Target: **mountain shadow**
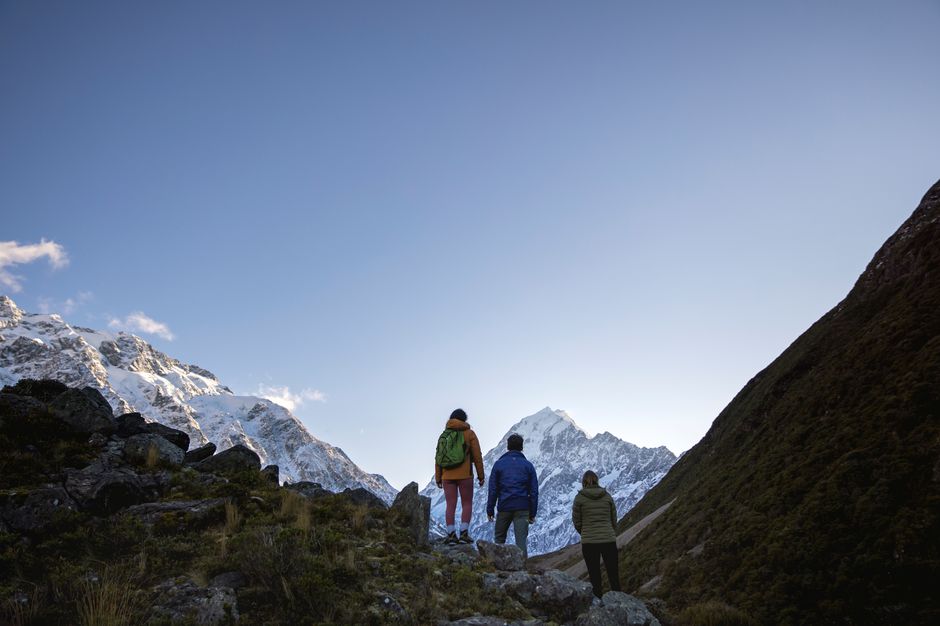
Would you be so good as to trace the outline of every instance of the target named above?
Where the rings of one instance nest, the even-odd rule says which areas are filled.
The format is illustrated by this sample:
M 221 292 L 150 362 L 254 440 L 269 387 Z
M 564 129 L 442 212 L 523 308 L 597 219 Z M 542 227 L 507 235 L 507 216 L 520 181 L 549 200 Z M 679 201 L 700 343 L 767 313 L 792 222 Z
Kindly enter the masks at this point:
M 762 624 L 887 624 L 940 623 L 937 582 L 940 571 L 940 231 L 940 181 L 929 190 L 913 214 L 879 250 L 846 298 L 799 337 L 783 354 L 746 384 L 719 415 L 707 433 L 619 524 L 621 532 L 672 499 L 672 507 L 621 551 L 624 587 L 660 598 L 680 622 L 701 623 L 719 613 Z

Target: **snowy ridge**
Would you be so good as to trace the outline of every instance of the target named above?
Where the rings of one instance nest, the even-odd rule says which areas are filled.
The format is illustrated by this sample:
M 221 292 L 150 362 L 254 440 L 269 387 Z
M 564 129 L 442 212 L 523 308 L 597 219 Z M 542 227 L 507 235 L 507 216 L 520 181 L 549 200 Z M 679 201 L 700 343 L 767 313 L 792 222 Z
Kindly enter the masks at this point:
M 312 436 L 298 419 L 285 408 L 263 398 L 235 395 L 210 372 L 197 366 L 184 364 L 157 350 L 137 336 L 121 332 L 110 333 L 68 324 L 58 314 L 42 315 L 23 312 L 10 298 L 0 295 L 0 384 L 12 384 L 22 378 L 55 378 L 71 386 L 91 386 L 99 389 L 118 414 L 136 411 L 146 418 L 188 432 L 195 446 L 212 440 L 221 450 L 240 443 L 254 450 L 265 464 L 279 465 L 281 479 L 291 483 L 308 479 L 336 492 L 345 488 L 363 487 L 390 503 L 398 492 L 381 476 L 367 473 L 353 463 L 342 450 Z
M 619 518 L 636 504 L 665 474 L 676 461 L 676 456 L 665 447 L 641 448 L 606 432 L 590 437 L 563 411 L 546 408 L 519 421 L 510 428 L 495 447 L 483 455 L 487 480 L 496 460 L 505 453 L 508 436 L 515 433 L 524 437 L 524 455 L 534 466 L 539 478 L 540 500 L 537 522 L 530 527 L 528 545 L 530 556 L 556 550 L 580 540 L 571 523 L 571 504 L 580 487 L 582 473 L 590 468 L 598 474 L 601 483 L 614 497 Z M 492 539 L 493 524 L 487 522 L 485 508 L 487 493 L 486 484 L 481 488 L 474 483 L 473 513 L 470 532 L 476 538 Z M 443 492 L 431 483 L 421 493 L 432 498 L 431 517 L 443 526 L 445 504 Z

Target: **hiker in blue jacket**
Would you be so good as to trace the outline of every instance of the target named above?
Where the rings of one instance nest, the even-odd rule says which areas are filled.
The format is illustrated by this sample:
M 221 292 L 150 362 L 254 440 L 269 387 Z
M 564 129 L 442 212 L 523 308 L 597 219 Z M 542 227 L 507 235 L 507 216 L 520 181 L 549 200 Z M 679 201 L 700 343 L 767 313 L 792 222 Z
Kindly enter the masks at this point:
M 511 434 L 507 441 L 508 451 L 497 460 L 492 469 L 488 485 L 487 513 L 489 521 L 494 521 L 494 508 L 498 506 L 498 513 L 495 517 L 494 539 L 496 544 L 504 544 L 510 524 L 513 528 L 516 544 L 521 550 L 525 559 L 527 555 L 527 540 L 529 525 L 534 522 L 538 507 L 538 483 L 537 474 L 533 466 L 523 455 L 523 438 L 517 434 Z

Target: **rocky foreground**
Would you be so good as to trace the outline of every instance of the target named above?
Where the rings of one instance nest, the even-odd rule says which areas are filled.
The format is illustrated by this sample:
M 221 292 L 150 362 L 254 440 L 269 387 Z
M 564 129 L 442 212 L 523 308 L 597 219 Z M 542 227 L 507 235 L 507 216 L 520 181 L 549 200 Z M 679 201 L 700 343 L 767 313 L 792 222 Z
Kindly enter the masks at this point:
M 115 417 L 108 403 L 95 388 L 70 388 L 59 382 L 24 380 L 0 391 L 0 624 L 297 624 L 330 623 L 383 624 L 660 624 L 640 601 L 625 594 L 611 593 L 596 601 L 588 584 L 556 570 L 528 571 L 517 548 L 484 543 L 454 547 L 428 543 L 429 500 L 419 495 L 414 482 L 403 490 L 391 506 L 363 488 L 334 493 L 311 481 L 280 486 L 277 466 L 262 467 L 258 455 L 239 445 L 217 453 L 212 442 L 192 449 L 187 433 L 148 421 L 135 412 Z

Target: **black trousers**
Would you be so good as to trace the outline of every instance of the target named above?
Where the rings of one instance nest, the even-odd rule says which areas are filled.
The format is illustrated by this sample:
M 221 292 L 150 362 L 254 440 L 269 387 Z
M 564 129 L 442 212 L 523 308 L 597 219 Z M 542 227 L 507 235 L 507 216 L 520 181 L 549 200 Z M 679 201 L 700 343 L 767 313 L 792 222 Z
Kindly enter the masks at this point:
M 612 591 L 620 591 L 618 552 L 616 542 L 609 542 L 596 544 L 592 543 L 582 543 L 582 552 L 588 571 L 594 595 L 598 597 L 602 597 L 602 582 L 600 561 L 602 557 Z

